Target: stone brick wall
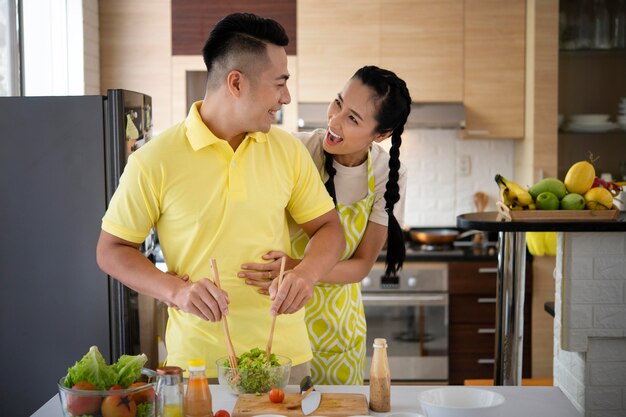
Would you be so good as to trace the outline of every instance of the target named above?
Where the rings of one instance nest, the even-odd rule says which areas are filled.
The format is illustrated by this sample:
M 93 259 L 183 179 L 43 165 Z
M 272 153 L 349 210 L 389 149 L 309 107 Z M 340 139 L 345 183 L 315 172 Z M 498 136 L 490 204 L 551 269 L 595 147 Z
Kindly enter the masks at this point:
M 555 274 L 556 286 L 554 331 L 554 380 L 577 409 L 589 417 L 626 417 L 626 233 L 559 233 Z

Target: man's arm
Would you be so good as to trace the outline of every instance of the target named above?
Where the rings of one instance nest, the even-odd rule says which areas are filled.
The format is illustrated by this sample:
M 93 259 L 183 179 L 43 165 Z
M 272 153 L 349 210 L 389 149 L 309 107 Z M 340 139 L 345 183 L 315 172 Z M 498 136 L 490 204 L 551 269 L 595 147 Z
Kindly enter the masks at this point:
M 217 288 L 211 281 L 205 278 L 195 282 L 185 281 L 173 275 L 162 272 L 139 251 L 140 245 L 117 237 L 102 230 L 97 245 L 97 263 L 104 272 L 114 277 L 128 287 L 140 293 L 159 299 L 184 311 L 210 321 L 220 321 L 222 314 L 228 314 L 227 306 L 229 301 L 226 293 Z
M 300 225 L 311 239 L 309 247 L 302 261 L 292 270 L 285 273 L 281 287 L 276 291 L 278 280 L 274 280 L 269 288 L 270 298 L 274 300 L 271 309 L 271 314 L 290 314 L 296 312 L 306 304 L 312 296 L 314 285 L 332 269 L 339 259 L 345 247 L 345 240 L 339 217 L 334 208 L 323 215 L 313 220 Z

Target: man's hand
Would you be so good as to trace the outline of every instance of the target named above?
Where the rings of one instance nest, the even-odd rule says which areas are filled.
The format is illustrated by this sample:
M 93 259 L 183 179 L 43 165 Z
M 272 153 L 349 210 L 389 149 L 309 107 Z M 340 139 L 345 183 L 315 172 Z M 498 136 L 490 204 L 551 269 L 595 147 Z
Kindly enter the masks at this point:
M 174 297 L 173 304 L 182 311 L 196 315 L 202 319 L 214 322 L 220 321 L 222 317 L 228 314 L 228 307 L 229 301 L 228 294 L 220 289 L 209 279 L 205 278 L 195 282 L 185 282 L 181 279 L 181 284 Z
M 291 270 L 284 273 L 282 282 L 277 291 L 278 280 L 273 280 L 269 288 L 270 299 L 274 301 L 270 310 L 270 315 L 286 314 L 290 314 L 294 313 L 303 307 L 312 297 L 316 280 L 314 277 L 305 275 L 300 271 L 296 270 Z

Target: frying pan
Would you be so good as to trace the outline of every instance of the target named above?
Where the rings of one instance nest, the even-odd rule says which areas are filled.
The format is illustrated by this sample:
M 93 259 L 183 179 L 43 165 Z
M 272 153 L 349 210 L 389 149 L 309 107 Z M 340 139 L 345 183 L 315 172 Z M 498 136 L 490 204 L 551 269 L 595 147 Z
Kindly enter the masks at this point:
M 410 236 L 413 241 L 420 243 L 440 245 L 445 244 L 449 244 L 464 237 L 476 234 L 482 232 L 475 230 L 470 230 L 462 233 L 454 229 L 435 229 L 431 230 L 410 230 Z

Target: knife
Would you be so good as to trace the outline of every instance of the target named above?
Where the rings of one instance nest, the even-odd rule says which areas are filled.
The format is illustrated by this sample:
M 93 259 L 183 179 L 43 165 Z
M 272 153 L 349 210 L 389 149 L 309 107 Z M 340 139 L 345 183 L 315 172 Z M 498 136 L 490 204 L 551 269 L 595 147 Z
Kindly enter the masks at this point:
M 313 382 L 310 376 L 305 376 L 300 383 L 301 399 L 301 405 L 302 411 L 304 415 L 309 415 L 315 411 L 319 407 L 321 400 L 321 394 L 314 390 Z
M 290 409 L 297 408 L 300 406 L 304 415 L 309 415 L 315 411 L 319 407 L 321 400 L 321 394 L 314 390 L 313 382 L 310 376 L 305 376 L 300 383 L 300 387 L 301 397 L 297 403 L 289 404 L 286 405 L 286 408 Z

